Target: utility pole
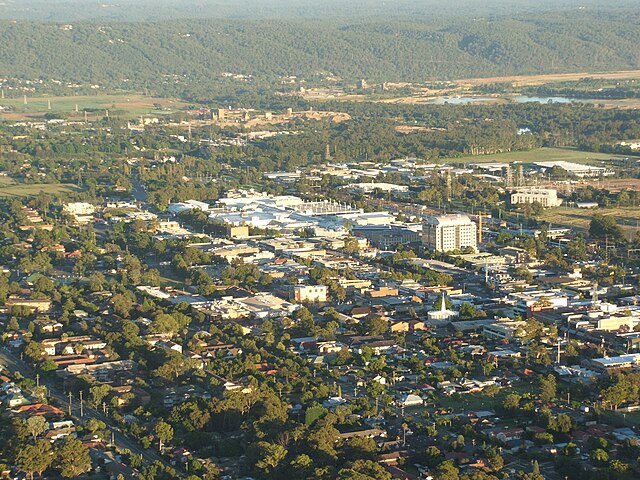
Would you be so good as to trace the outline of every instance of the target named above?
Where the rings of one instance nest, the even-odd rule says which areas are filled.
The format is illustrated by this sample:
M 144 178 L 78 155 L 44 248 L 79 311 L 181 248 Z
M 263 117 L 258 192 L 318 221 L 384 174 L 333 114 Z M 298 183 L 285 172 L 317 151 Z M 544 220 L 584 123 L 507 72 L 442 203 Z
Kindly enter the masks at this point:
M 80 405 L 80 417 L 83 418 L 83 392 L 81 389 L 79 393 Z
M 68 394 L 69 399 L 68 412 L 70 417 L 72 414 L 72 394 L 70 390 Z
M 35 377 L 36 379 L 36 387 L 39 388 L 40 386 L 40 381 L 39 383 L 40 376 L 38 372 Z

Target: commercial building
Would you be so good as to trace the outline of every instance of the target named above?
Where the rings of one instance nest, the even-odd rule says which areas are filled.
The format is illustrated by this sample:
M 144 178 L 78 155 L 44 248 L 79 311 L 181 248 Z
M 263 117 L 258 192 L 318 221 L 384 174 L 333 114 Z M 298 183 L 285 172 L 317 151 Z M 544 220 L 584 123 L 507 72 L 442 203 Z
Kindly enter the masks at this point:
M 477 250 L 477 226 L 468 216 L 461 214 L 448 214 L 450 215 L 432 216 L 427 216 L 423 224 L 423 232 L 422 237 L 423 245 L 430 249 L 441 252 L 446 252 L 458 249 L 462 249 L 469 247 Z
M 74 202 L 70 203 L 64 204 L 63 211 L 71 215 L 78 216 L 90 215 L 95 212 L 95 208 L 92 204 L 84 202 Z
M 387 249 L 402 245 L 419 242 L 421 237 L 420 233 L 417 227 L 398 226 L 359 226 L 352 228 L 352 234 L 356 237 L 366 238 L 373 245 L 379 248 Z
M 597 358 L 590 361 L 590 365 L 597 371 L 602 372 L 609 372 L 613 371 L 626 370 L 640 366 L 640 354 L 635 353 L 617 356 Z
M 511 195 L 511 204 L 515 205 L 520 204 L 527 204 L 538 203 L 544 207 L 554 207 L 562 205 L 562 199 L 557 198 L 557 191 L 554 189 L 532 188 L 517 188 Z
M 518 336 L 517 332 L 522 331 L 527 324 L 525 321 L 512 321 L 508 322 L 497 322 L 483 326 L 483 336 L 487 338 L 501 340 L 505 339 L 510 340 L 515 338 Z
M 324 285 L 308 285 L 306 286 L 295 286 L 293 290 L 293 297 L 296 302 L 327 302 L 328 287 Z
M 409 188 L 407 185 L 401 185 L 393 184 L 382 182 L 370 182 L 368 183 L 354 183 L 347 185 L 343 188 L 349 189 L 351 191 L 359 191 L 365 193 L 371 193 L 377 190 L 384 192 L 397 192 L 401 193 L 408 192 Z

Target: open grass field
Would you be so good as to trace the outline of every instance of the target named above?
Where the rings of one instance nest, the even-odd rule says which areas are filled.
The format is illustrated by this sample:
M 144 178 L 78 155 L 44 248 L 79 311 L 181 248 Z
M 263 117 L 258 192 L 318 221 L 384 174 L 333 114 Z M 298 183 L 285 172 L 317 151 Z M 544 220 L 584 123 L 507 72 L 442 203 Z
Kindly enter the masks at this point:
M 184 102 L 174 99 L 157 98 L 136 94 L 123 94 L 121 95 L 113 95 L 45 97 L 27 97 L 27 104 L 24 103 L 24 98 L 0 99 L 0 106 L 7 108 L 9 110 L 0 111 L 0 119 L 17 120 L 38 118 L 48 113 L 60 114 L 71 119 L 84 120 L 84 110 L 88 111 L 88 120 L 94 120 L 97 114 L 101 117 L 105 116 L 108 109 L 111 114 L 118 114 L 126 118 L 131 118 L 143 115 L 161 115 L 173 113 L 187 106 Z
M 547 161 L 564 161 L 587 164 L 597 164 L 612 160 L 620 160 L 628 157 L 627 156 L 600 153 L 586 152 L 568 148 L 552 148 L 545 147 L 526 151 L 518 151 L 487 155 L 466 156 L 443 159 L 442 161 L 446 163 L 466 164 L 467 163 L 511 163 L 515 162 L 524 163 L 529 163 Z
M 0 177 L 0 197 L 27 197 L 34 196 L 42 192 L 50 194 L 59 194 L 68 193 L 81 190 L 76 185 L 55 183 L 56 184 L 18 184 L 5 177 Z
M 543 219 L 556 226 L 570 226 L 578 230 L 586 231 L 594 214 L 597 213 L 602 215 L 614 217 L 625 232 L 628 239 L 633 236 L 640 225 L 640 207 L 582 209 L 567 207 L 558 207 L 545 210 L 543 215 Z

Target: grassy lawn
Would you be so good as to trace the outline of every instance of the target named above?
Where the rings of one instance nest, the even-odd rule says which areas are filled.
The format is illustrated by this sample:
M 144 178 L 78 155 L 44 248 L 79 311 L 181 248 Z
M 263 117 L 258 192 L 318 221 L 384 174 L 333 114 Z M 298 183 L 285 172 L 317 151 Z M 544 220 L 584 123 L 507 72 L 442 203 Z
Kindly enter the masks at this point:
M 514 162 L 527 163 L 531 163 L 541 161 L 565 161 L 577 163 L 592 164 L 599 164 L 604 161 L 627 158 L 627 156 L 579 151 L 579 150 L 567 148 L 552 148 L 545 147 L 527 151 L 511 152 L 489 155 L 466 156 L 462 157 L 443 159 L 444 163 L 510 163 Z
M 611 423 L 616 426 L 621 427 L 625 426 L 628 427 L 640 427 L 640 412 L 633 412 L 624 414 L 619 412 L 609 411 L 605 411 L 599 416 L 604 420 Z
M 445 395 L 437 395 L 436 405 L 440 408 L 450 408 L 453 412 L 483 410 L 492 410 L 503 403 L 506 396 L 512 393 L 517 393 L 521 395 L 535 393 L 537 389 L 536 384 L 520 383 L 514 386 L 501 388 L 495 396 L 491 397 L 481 392 L 475 393 L 447 396 Z
M 91 112 L 96 110 L 100 116 L 105 116 L 105 110 L 126 112 L 125 117 L 136 117 L 140 115 L 161 115 L 173 113 L 188 105 L 180 100 L 149 97 L 137 94 L 124 94 L 120 95 L 114 95 L 43 97 L 28 97 L 26 106 L 23 98 L 0 99 L 0 105 L 13 108 L 14 110 L 0 113 L 0 118 L 17 119 L 42 116 L 48 113 L 57 113 L 69 118 L 85 119 L 83 110 L 89 110 L 89 119 L 94 119 L 96 114 Z M 49 101 L 52 105 L 49 110 Z M 79 112 L 76 112 L 76 104 Z
M 179 289 L 185 289 L 186 285 L 182 282 L 163 276 L 161 276 L 160 279 L 161 283 L 161 287 L 171 287 Z
M 82 191 L 77 186 L 70 184 L 62 184 L 58 183 L 54 184 L 18 184 L 9 179 L 4 178 L 0 178 L 0 197 L 25 197 L 34 196 L 41 192 L 52 194 L 62 194 L 77 191 Z
M 613 216 L 621 227 L 628 233 L 634 233 L 636 229 L 636 225 L 640 225 L 640 207 L 583 209 L 564 207 L 558 207 L 545 210 L 543 218 L 553 225 L 564 225 L 573 227 L 584 231 L 588 230 L 591 219 L 595 213 L 601 214 L 607 216 Z
M 451 409 L 455 412 L 481 410 L 492 410 L 498 405 L 500 405 L 503 399 L 503 395 L 501 391 L 499 394 L 494 397 L 490 397 L 481 393 L 467 394 L 464 395 L 440 396 L 437 401 L 438 406 L 444 408 Z

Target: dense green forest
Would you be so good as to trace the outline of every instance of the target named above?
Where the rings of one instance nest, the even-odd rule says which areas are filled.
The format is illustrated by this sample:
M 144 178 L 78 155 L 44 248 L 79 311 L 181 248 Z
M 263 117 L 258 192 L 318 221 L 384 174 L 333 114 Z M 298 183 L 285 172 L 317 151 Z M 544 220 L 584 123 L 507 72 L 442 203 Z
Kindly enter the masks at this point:
M 154 23 L 74 23 L 72 29 L 55 23 L 0 22 L 0 42 L 11 47 L 0 50 L 0 77 L 33 79 L 37 78 L 96 83 L 109 88 L 151 88 L 157 93 L 201 96 L 212 91 L 223 72 L 253 75 L 253 83 L 287 75 L 296 75 L 311 81 L 331 72 L 345 80 L 364 78 L 374 81 L 417 81 L 499 75 L 640 68 L 640 11 L 608 11 L 574 10 L 516 17 L 497 17 L 394 21 L 390 22 L 355 20 L 350 23 L 306 20 L 182 20 Z

